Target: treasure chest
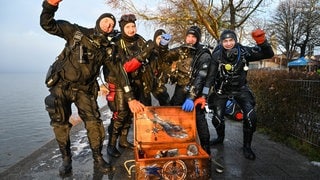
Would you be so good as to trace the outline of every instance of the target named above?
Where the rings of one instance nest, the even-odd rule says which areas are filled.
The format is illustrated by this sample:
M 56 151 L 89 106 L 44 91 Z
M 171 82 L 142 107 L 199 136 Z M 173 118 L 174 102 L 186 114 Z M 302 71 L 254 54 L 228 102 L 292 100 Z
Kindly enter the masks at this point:
M 156 106 L 158 107 L 148 106 L 143 113 L 134 113 L 134 139 L 135 147 L 134 151 L 135 161 L 135 179 L 166 179 L 170 180 L 195 179 L 209 179 L 209 168 L 208 170 L 209 155 L 203 150 L 198 142 L 195 142 L 197 138 L 195 116 L 195 112 L 186 112 L 181 109 L 181 107 L 173 106 Z

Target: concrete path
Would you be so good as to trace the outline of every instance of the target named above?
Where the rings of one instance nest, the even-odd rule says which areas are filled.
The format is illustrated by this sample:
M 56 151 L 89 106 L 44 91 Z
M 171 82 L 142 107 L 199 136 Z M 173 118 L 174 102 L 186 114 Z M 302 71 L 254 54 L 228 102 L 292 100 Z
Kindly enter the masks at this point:
M 213 160 L 224 166 L 224 173 L 218 173 L 214 170 L 218 167 L 212 162 L 212 179 L 228 179 L 232 180 L 237 179 L 278 180 L 299 180 L 320 180 L 320 170 L 319 163 L 310 162 L 306 157 L 291 149 L 279 143 L 272 141 L 265 135 L 259 133 L 255 133 L 253 141 L 253 149 L 257 157 L 255 161 L 251 161 L 244 158 L 242 154 L 242 123 L 229 120 L 226 123 L 226 138 L 224 144 L 211 147 Z M 133 151 L 121 149 L 122 153 L 121 157 L 116 159 L 107 157 L 105 147 L 103 153 L 105 159 L 111 162 L 115 166 L 116 170 L 108 175 L 104 175 L 93 171 L 93 164 L 91 152 L 86 137 L 86 132 L 83 127 L 83 123 L 73 127 L 72 134 L 73 168 L 73 175 L 64 179 L 86 179 L 106 180 L 110 179 L 117 180 L 134 179 L 134 171 L 130 177 L 123 165 L 126 160 L 134 159 Z M 55 140 L 48 142 L 48 143 L 32 154 L 7 170 L 0 174 L 0 179 L 11 180 L 44 180 L 42 179 L 50 180 L 61 179 L 58 174 L 58 169 L 61 163 L 61 158 Z M 107 107 L 102 110 L 103 119 L 111 119 Z M 215 137 L 215 131 L 208 117 L 208 122 L 210 126 L 212 137 Z M 109 122 L 107 120 L 105 124 L 106 128 Z M 135 164 L 134 163 L 128 164 L 129 166 Z M 130 135 L 132 138 L 132 131 Z

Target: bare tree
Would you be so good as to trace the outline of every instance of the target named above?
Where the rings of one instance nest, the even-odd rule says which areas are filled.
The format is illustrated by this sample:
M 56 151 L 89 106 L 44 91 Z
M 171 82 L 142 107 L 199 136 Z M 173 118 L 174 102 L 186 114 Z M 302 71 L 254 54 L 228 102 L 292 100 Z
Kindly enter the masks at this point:
M 164 0 L 159 3 L 156 10 L 152 10 L 146 6 L 142 7 L 137 7 L 132 0 L 125 0 L 121 1 L 113 0 L 106 0 L 106 3 L 112 7 L 112 8 L 119 9 L 124 12 L 131 12 L 146 20 L 159 24 L 159 27 L 163 27 L 167 30 L 175 35 L 173 40 L 177 42 L 181 41 L 187 27 L 191 25 L 197 25 L 203 29 L 205 33 L 205 41 L 211 41 L 219 39 L 220 35 L 220 29 L 227 28 L 235 30 L 241 27 L 258 8 L 263 2 L 269 0 L 241 0 L 237 1 L 231 0 Z
M 319 0 L 305 0 L 300 2 L 302 7 L 301 14 L 302 19 L 303 23 L 303 35 L 299 40 L 298 44 L 300 48 L 300 57 L 307 55 L 311 56 L 315 45 L 320 45 L 320 40 L 319 36 L 320 30 L 320 7 Z
M 275 14 L 273 19 L 271 25 L 274 28 L 275 34 L 278 40 L 280 50 L 286 54 L 287 59 L 292 59 L 295 53 L 300 47 L 300 57 L 305 56 L 307 47 L 308 48 L 316 42 L 319 41 L 319 34 L 318 36 L 320 30 L 319 25 L 320 18 L 319 13 L 319 0 L 287 0 L 281 2 L 278 7 Z

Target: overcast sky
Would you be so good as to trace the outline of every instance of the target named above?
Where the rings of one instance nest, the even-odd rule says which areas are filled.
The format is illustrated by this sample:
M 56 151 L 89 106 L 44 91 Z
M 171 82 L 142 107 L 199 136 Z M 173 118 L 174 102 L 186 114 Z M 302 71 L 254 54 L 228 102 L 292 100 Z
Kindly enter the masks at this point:
M 0 9 L 0 23 L 1 21 L 0 36 L 1 40 L 0 45 L 1 61 L 0 72 L 46 72 L 49 66 L 62 49 L 65 43 L 64 39 L 49 34 L 42 29 L 39 24 L 39 18 L 42 8 L 42 0 L 12 0 L 10 1 L 2 1 Z M 120 17 L 120 13 L 107 7 L 104 0 L 63 0 L 60 4 L 56 15 L 56 19 L 62 19 L 88 27 L 94 27 L 96 19 L 103 13 L 108 12 L 113 13 L 118 20 Z M 138 33 L 147 39 L 151 39 L 153 36 L 154 29 L 146 28 L 137 21 L 138 29 Z M 115 28 L 119 29 L 118 22 Z
M 42 4 L 43 0 L 7 0 L 1 2 L 0 11 L 0 23 L 1 21 L 0 36 L 1 40 L 0 45 L 1 61 L 0 72 L 46 72 L 49 66 L 62 49 L 65 43 L 64 39 L 49 34 L 42 29 L 39 24 L 39 18 L 42 8 Z M 121 15 L 121 13 L 110 8 L 105 4 L 105 0 L 63 0 L 60 4 L 55 16 L 56 19 L 63 19 L 87 27 L 94 27 L 96 19 L 103 13 L 110 12 L 114 14 L 118 21 Z M 153 25 L 146 25 L 146 21 L 137 20 L 138 33 L 148 40 L 153 38 L 153 34 L 156 29 Z M 150 9 L 155 9 L 157 5 L 162 0 L 134 0 L 139 8 L 146 6 Z M 118 22 L 115 29 L 119 29 Z M 275 2 L 271 5 L 275 6 Z

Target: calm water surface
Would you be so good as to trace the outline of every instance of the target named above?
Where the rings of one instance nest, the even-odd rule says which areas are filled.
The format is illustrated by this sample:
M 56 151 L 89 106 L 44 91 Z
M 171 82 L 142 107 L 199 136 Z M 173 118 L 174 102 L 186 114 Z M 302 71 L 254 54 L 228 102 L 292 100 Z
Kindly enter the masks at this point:
M 49 93 L 44 83 L 45 73 L 0 73 L 0 172 L 2 172 L 8 168 L 21 160 L 54 138 L 49 122 L 49 118 L 44 106 L 44 99 Z

